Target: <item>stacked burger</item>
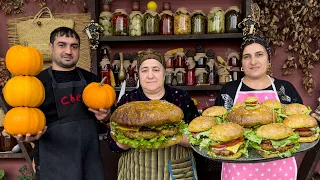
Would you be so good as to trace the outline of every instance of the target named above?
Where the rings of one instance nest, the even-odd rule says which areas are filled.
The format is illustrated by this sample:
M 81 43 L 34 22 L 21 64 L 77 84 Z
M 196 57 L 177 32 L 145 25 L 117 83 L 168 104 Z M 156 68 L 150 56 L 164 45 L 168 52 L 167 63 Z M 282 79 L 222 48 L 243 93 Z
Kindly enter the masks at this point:
M 111 136 L 117 141 L 122 144 L 126 144 L 133 148 L 147 149 L 151 149 L 164 148 L 179 143 L 183 139 L 183 135 L 187 126 L 182 119 L 184 116 L 182 110 L 177 106 L 166 101 L 160 100 L 154 100 L 150 101 L 137 101 L 128 103 L 121 106 L 117 108 L 110 118 Z

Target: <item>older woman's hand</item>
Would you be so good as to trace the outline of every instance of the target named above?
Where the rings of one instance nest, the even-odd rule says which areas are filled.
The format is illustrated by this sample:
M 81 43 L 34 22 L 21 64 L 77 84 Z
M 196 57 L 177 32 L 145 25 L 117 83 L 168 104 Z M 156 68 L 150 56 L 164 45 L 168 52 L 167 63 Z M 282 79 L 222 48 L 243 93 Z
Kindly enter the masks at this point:
M 130 148 L 130 146 L 129 145 L 121 144 L 120 143 L 116 141 L 117 146 L 122 149 L 125 150 L 131 149 Z
M 88 109 L 88 110 L 94 113 L 95 113 L 96 118 L 100 121 L 104 121 L 108 120 L 111 114 L 110 112 L 112 111 L 109 109 L 102 109 L 102 108 L 98 110 L 95 110 L 91 108 Z
M 185 147 L 190 147 L 190 144 L 187 137 L 189 136 L 187 135 L 183 135 L 183 138 L 178 144 Z

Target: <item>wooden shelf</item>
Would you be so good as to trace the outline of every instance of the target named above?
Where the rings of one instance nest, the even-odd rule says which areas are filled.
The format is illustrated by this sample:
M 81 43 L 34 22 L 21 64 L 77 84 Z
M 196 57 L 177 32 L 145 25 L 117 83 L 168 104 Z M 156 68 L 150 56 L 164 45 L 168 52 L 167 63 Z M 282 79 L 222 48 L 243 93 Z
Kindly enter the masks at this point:
M 222 86 L 220 85 L 201 85 L 197 86 L 173 86 L 173 87 L 187 91 L 213 91 L 220 90 Z M 136 87 L 126 87 L 126 91 L 130 91 L 136 89 Z M 120 91 L 121 87 L 114 87 L 115 91 Z
M 220 34 L 201 34 L 181 35 L 162 35 L 142 36 L 106 36 L 100 37 L 100 42 L 106 42 L 104 43 L 111 42 L 128 42 L 147 41 L 180 41 L 199 40 L 203 41 L 208 40 L 216 40 L 227 39 L 234 40 L 236 39 L 241 40 L 242 38 L 242 33 L 224 33 Z
M 12 159 L 17 158 L 15 159 L 25 158 L 24 154 L 22 153 L 0 153 L 0 159 L 3 158 L 7 159 L 11 158 Z

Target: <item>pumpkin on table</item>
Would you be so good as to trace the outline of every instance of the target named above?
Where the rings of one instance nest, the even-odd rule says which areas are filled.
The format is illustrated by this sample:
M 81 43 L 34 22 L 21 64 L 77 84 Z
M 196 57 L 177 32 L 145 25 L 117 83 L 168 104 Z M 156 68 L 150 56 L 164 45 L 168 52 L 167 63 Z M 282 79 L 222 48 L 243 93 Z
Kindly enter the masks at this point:
M 101 108 L 103 109 L 107 109 L 111 107 L 115 102 L 116 98 L 116 94 L 114 90 L 110 85 L 106 84 L 103 83 L 106 77 L 99 83 L 97 82 L 93 82 L 87 85 L 84 90 L 82 96 L 82 98 L 86 106 L 90 108 L 95 109 L 97 110 Z
M 7 132 L 8 133 L 12 135 L 19 135 L 17 134 L 25 135 L 29 133 L 33 135 L 37 135 L 39 131 L 42 131 L 45 127 L 46 121 L 44 113 L 40 110 L 36 108 L 20 107 L 17 107 L 13 108 L 7 112 L 4 118 L 4 128 Z
M 35 77 L 31 76 L 16 76 L 12 78 L 11 78 L 6 84 L 3 89 L 3 93 L 5 100 L 10 106 L 15 107 L 21 107 L 19 106 L 28 107 L 36 107 L 40 106 L 43 102 L 45 98 L 45 91 L 42 82 Z
M 35 48 L 28 46 L 14 45 L 16 46 L 13 46 L 7 51 L 6 56 L 6 65 L 9 72 L 16 76 L 19 75 L 24 75 L 33 76 L 38 75 L 41 71 L 43 67 L 43 60 L 42 56 L 39 51 Z

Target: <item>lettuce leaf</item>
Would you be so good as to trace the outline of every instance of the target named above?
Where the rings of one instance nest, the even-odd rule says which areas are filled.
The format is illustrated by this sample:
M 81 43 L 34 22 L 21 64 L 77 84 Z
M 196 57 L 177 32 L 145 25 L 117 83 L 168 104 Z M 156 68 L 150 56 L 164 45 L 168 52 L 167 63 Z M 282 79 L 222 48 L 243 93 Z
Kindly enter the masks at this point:
M 189 143 L 193 145 L 200 145 L 200 144 L 203 140 L 204 139 L 209 139 L 210 128 L 209 130 L 199 133 L 195 136 L 195 137 L 190 134 L 188 136 Z
M 310 106 L 306 107 L 308 108 L 307 112 L 304 114 L 309 115 L 311 115 L 309 114 L 313 111 L 312 110 Z
M 320 130 L 319 126 L 318 126 L 314 128 L 310 128 L 311 130 L 315 130 L 316 132 L 316 134 L 314 134 L 318 137 L 319 137 L 320 131 Z
M 283 158 L 284 157 L 289 157 L 293 155 L 291 154 L 299 150 L 300 146 L 301 145 L 297 142 L 292 142 L 294 143 L 294 147 L 284 152 L 280 152 L 276 151 L 274 152 L 265 150 L 260 147 L 259 144 L 255 143 L 256 142 L 251 142 L 250 145 L 254 148 L 264 152 L 264 153 L 269 154 L 274 154 L 278 155 L 278 156 Z
M 166 144 L 171 139 L 175 139 L 175 137 L 168 137 L 162 136 L 150 139 L 137 138 L 133 139 L 126 137 L 123 133 L 119 132 L 116 133 L 115 131 L 115 127 L 119 125 L 118 124 L 114 122 L 110 122 L 111 131 L 112 135 L 116 136 L 117 139 L 119 143 L 124 144 L 126 144 L 132 147 L 133 148 L 139 148 L 146 149 L 155 148 L 159 148 L 162 144 Z M 184 121 L 180 121 L 179 123 L 175 124 L 175 126 L 179 126 L 179 132 L 176 134 L 178 135 L 182 135 L 186 133 L 187 124 L 184 123 Z
M 281 147 L 283 147 L 292 142 L 298 142 L 299 138 L 299 137 L 298 133 L 293 133 L 292 135 L 287 138 L 280 140 L 270 140 L 272 144 L 272 146 L 276 148 Z
M 256 132 L 253 130 L 246 130 L 244 133 L 245 138 L 249 140 L 250 141 L 260 144 L 263 139 L 257 136 Z

